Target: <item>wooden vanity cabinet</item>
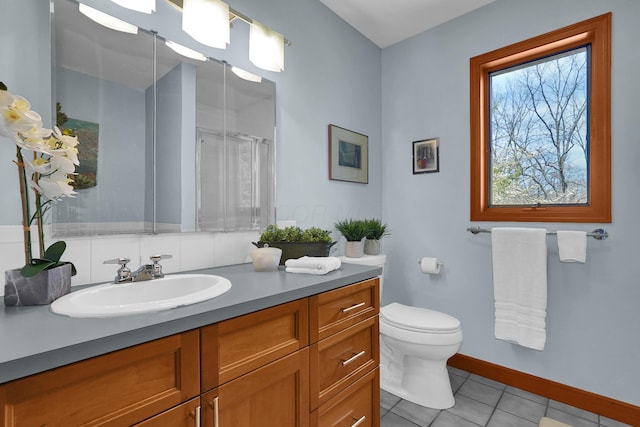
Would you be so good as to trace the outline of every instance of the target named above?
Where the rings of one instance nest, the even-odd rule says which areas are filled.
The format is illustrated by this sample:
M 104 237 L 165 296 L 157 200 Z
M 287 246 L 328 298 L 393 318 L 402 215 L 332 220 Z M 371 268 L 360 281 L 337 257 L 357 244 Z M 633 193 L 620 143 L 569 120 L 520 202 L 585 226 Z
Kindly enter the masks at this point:
M 214 427 L 232 426 L 374 426 L 379 424 L 378 327 L 379 295 L 378 279 L 371 279 L 331 291 L 261 310 L 200 328 L 117 351 L 0 385 L 0 427 L 60 426 Z

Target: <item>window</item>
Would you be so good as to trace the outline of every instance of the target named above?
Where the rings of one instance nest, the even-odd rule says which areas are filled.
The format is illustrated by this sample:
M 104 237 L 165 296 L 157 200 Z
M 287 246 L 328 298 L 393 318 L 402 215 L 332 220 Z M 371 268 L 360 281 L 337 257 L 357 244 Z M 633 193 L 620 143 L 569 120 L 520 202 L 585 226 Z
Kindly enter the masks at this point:
M 610 109 L 610 37 L 611 17 L 610 13 L 556 31 L 475 57 L 470 60 L 471 114 L 471 220 L 490 221 L 611 222 Z

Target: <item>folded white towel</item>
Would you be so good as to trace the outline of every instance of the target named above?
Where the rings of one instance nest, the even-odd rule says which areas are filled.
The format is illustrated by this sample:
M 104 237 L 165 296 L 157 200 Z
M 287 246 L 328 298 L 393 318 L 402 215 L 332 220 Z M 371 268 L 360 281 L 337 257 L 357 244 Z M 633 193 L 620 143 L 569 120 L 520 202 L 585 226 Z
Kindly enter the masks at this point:
M 492 253 L 495 308 L 495 338 L 507 341 L 538 350 L 543 350 L 546 342 L 547 271 L 546 230 L 526 228 L 492 228 Z
M 557 238 L 560 262 L 572 262 L 585 263 L 586 259 L 587 237 L 586 232 L 582 231 L 557 231 Z
M 289 259 L 285 262 L 286 272 L 295 273 L 315 274 L 320 275 L 326 274 L 331 271 L 336 270 L 341 267 L 341 260 L 336 257 L 313 257 L 306 256 L 296 259 Z

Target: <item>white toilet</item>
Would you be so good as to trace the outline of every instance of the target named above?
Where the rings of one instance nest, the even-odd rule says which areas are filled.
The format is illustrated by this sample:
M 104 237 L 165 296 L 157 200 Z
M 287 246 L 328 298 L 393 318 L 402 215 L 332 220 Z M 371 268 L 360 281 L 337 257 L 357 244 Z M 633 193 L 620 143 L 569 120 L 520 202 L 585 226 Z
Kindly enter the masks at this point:
M 423 406 L 438 409 L 451 408 L 455 403 L 446 365 L 447 360 L 457 352 L 462 342 L 462 334 L 459 320 L 447 314 L 428 309 L 392 303 L 380 309 L 380 328 L 381 388 L 404 399 Z M 342 262 L 384 267 L 387 255 L 366 255 L 359 258 L 341 257 Z M 382 296 L 383 276 L 380 276 L 381 292 Z

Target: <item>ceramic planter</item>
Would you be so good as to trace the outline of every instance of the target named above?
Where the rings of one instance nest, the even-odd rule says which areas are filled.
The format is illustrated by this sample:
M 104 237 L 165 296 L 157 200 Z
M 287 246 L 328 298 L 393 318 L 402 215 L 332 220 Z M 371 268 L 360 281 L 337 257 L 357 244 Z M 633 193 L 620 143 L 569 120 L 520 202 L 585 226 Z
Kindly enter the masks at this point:
M 72 267 L 71 264 L 66 264 L 52 269 L 45 270 L 32 277 L 23 277 L 18 269 L 5 271 L 5 281 L 4 302 L 5 306 L 21 306 L 44 305 L 49 304 L 58 298 L 70 292 Z
M 358 258 L 363 256 L 363 245 L 362 241 L 346 241 L 345 248 L 345 256 L 348 257 L 354 258 Z
M 381 250 L 381 244 L 380 240 L 374 239 L 365 239 L 364 248 L 364 253 L 368 255 L 379 255 Z

